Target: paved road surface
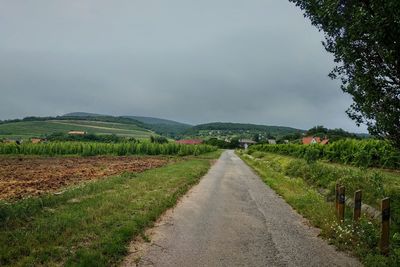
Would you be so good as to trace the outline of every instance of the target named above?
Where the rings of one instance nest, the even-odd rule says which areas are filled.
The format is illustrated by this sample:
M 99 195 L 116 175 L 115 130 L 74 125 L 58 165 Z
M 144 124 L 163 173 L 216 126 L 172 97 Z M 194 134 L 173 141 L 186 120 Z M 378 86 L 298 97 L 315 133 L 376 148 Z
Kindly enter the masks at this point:
M 143 249 L 139 266 L 362 266 L 357 260 L 337 251 L 323 240 L 317 237 L 318 231 L 307 225 L 306 221 L 272 190 L 263 183 L 233 151 L 226 151 L 199 184 L 193 188 L 173 210 L 167 213 L 154 229 L 151 237 L 152 243 Z M 129 266 L 134 265 L 134 252 L 125 261 L 122 265 Z

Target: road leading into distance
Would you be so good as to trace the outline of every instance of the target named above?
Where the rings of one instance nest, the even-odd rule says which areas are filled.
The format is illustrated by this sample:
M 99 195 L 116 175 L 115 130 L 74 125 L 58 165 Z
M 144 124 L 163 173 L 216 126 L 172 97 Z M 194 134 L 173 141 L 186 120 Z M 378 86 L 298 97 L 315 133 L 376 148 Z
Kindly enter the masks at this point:
M 325 241 L 317 237 L 318 230 L 308 225 L 306 220 L 299 215 L 281 198 L 274 191 L 264 184 L 258 176 L 232 151 L 225 151 L 217 162 L 195 187 L 184 197 L 174 209 L 168 212 L 152 230 L 150 245 L 139 248 L 141 256 L 138 266 L 362 266 L 357 260 L 343 253 L 337 251 Z M 131 248 L 131 253 L 124 262 L 123 266 L 133 266 L 137 264 L 134 259 L 134 254 L 138 254 L 138 247 L 133 244 Z

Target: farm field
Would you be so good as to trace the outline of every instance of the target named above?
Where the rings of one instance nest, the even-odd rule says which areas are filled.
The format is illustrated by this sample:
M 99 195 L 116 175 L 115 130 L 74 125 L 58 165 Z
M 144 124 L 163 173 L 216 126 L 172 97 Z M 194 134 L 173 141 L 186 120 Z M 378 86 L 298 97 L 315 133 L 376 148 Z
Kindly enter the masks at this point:
M 0 266 L 108 266 L 118 264 L 126 253 L 130 241 L 139 235 L 144 235 L 144 230 L 151 225 L 165 210 L 174 206 L 178 199 L 207 172 L 215 158 L 219 158 L 220 150 L 198 156 L 176 157 L 87 157 L 35 158 L 1 157 L 1 184 L 8 180 L 16 181 L 14 191 L 7 191 L 9 186 L 3 183 L 1 195 L 6 194 L 12 199 L 0 200 Z M 14 198 L 29 195 L 33 197 L 19 199 Z M 55 194 L 39 194 L 45 192 L 58 192 Z M 79 182 L 79 186 L 70 186 Z
M 143 128 L 141 128 L 133 124 L 128 124 L 111 122 L 107 122 L 83 120 L 49 120 L 47 121 L 25 121 L 0 124 L 0 138 L 18 138 L 27 139 L 31 137 L 43 137 L 49 134 L 59 132 L 66 133 L 71 130 L 84 131 L 93 134 L 105 135 L 106 134 L 114 134 L 120 136 L 139 138 L 147 138 L 155 133 Z
M 112 157 L 99 156 L 95 157 L 0 157 L 0 200 L 18 199 L 29 196 L 36 196 L 45 193 L 54 192 L 68 186 L 85 181 L 94 180 L 127 172 L 141 172 L 145 170 L 165 165 L 168 161 L 168 158 L 152 157 Z

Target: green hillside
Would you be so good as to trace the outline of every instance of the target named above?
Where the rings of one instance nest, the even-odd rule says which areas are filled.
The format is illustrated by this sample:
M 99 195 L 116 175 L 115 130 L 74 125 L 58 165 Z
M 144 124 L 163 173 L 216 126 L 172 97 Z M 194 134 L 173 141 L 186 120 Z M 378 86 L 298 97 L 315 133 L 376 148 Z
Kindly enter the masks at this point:
M 150 117 L 134 116 L 125 116 L 122 118 L 127 118 L 136 120 L 145 124 L 150 129 L 162 135 L 174 138 L 180 137 L 185 131 L 192 127 L 192 125 L 182 123 L 170 120 L 163 119 Z
M 153 117 L 135 116 L 121 116 L 124 118 L 128 118 L 136 120 L 146 124 L 152 125 L 161 124 L 175 126 L 184 127 L 188 128 L 192 127 L 192 125 L 179 122 L 171 120 L 158 118 Z
M 154 133 L 149 130 L 145 129 L 134 124 L 112 122 L 81 120 L 47 120 L 43 121 L 26 121 L 12 122 L 0 124 L 0 138 L 18 138 L 43 137 L 49 134 L 59 132 L 67 133 L 69 130 L 85 131 L 91 134 L 100 134 L 98 135 L 114 134 L 120 136 L 139 138 L 146 138 L 154 134 Z
M 222 138 L 230 138 L 234 137 L 241 138 L 247 138 L 252 139 L 255 135 L 259 135 L 260 139 L 279 138 L 291 134 L 297 133 L 301 133 L 305 132 L 304 130 L 281 126 L 272 126 L 251 124 L 237 123 L 231 123 L 213 122 L 215 123 L 210 123 L 198 125 L 191 128 L 186 131 L 185 134 L 187 136 L 203 138 L 209 138 L 213 137 Z
M 150 130 L 162 135 L 173 138 L 177 137 L 181 135 L 188 129 L 193 126 L 188 124 L 182 123 L 176 121 L 158 118 L 153 117 L 137 116 L 112 116 L 92 113 L 82 112 L 74 112 L 63 115 L 62 118 L 90 119 L 91 118 L 98 120 L 99 119 L 103 120 L 106 119 L 109 121 L 112 120 L 123 121 L 134 122 L 142 127 Z

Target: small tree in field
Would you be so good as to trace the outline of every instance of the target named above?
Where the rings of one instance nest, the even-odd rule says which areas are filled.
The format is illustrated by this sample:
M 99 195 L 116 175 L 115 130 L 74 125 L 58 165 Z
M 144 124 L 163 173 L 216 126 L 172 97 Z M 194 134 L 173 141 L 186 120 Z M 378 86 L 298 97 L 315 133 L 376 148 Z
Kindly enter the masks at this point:
M 400 0 L 289 0 L 304 10 L 305 16 L 311 19 L 312 24 L 325 33 L 326 40 L 324 44 L 326 50 L 334 55 L 337 65 L 329 76 L 333 78 L 340 78 L 342 82 L 342 90 L 352 96 L 354 102 L 347 111 L 348 115 L 359 125 L 363 123 L 367 125 L 370 133 L 387 138 L 400 150 Z

